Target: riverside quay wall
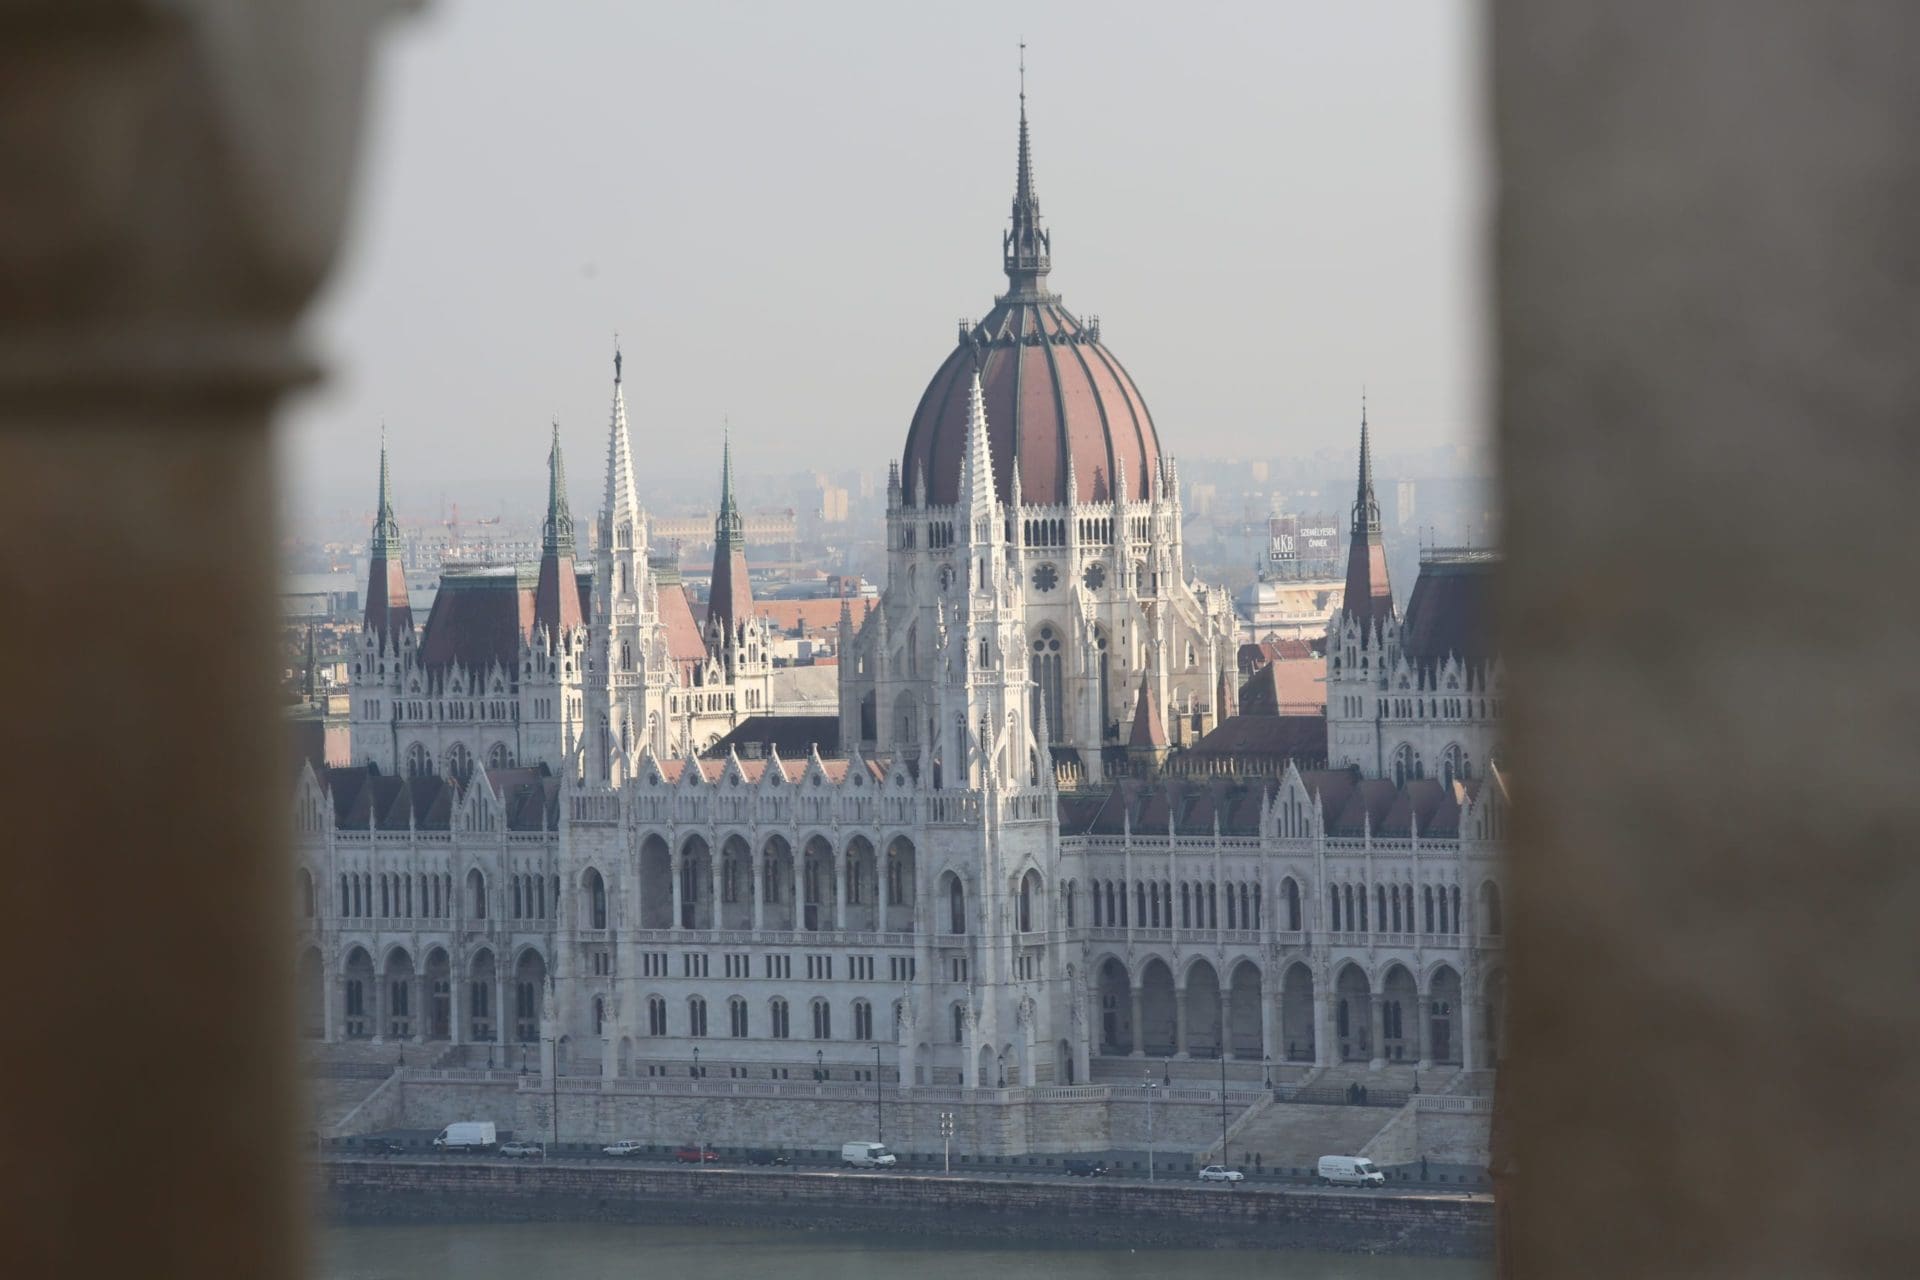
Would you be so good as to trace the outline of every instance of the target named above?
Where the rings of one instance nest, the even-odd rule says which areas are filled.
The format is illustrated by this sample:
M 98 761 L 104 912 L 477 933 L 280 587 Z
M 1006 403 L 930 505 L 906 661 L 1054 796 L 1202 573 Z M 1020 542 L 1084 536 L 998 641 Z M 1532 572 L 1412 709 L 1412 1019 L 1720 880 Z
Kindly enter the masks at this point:
M 962 1090 L 921 1087 L 905 1090 L 856 1083 L 707 1079 L 694 1086 L 682 1078 L 550 1079 L 507 1072 L 407 1070 L 380 1088 L 328 1135 L 341 1137 L 389 1128 L 438 1128 L 456 1121 L 489 1119 L 518 1135 L 550 1143 L 603 1143 L 625 1138 L 665 1146 L 699 1140 L 723 1147 L 837 1148 L 843 1141 L 883 1138 L 899 1152 L 936 1153 L 942 1151 L 941 1115 L 954 1116 L 953 1151 L 990 1155 L 1146 1149 L 1150 1140 L 1166 1152 L 1195 1153 L 1218 1141 L 1222 1111 L 1218 1092 L 1194 1087 L 1158 1091 L 1150 1105 L 1140 1090 L 1101 1085 Z M 1263 1095 L 1231 1089 L 1226 1096 L 1226 1119 L 1236 1121 Z
M 1012 1238 L 1047 1244 L 1276 1250 L 1302 1249 L 1475 1258 L 1492 1252 L 1491 1202 L 1457 1197 L 1129 1183 L 639 1167 L 444 1159 L 411 1160 L 326 1158 L 315 1164 L 328 1219 L 343 1223 L 556 1221 L 762 1228 L 842 1234 Z

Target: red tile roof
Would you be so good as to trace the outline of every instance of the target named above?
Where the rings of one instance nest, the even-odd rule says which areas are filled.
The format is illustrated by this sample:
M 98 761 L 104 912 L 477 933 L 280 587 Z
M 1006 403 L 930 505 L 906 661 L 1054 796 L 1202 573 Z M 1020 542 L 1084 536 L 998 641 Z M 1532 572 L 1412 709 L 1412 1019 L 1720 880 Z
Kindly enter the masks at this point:
M 1324 659 L 1315 658 L 1274 660 L 1254 673 L 1240 689 L 1238 699 L 1240 714 L 1250 716 L 1270 716 L 1324 712 L 1326 704 Z

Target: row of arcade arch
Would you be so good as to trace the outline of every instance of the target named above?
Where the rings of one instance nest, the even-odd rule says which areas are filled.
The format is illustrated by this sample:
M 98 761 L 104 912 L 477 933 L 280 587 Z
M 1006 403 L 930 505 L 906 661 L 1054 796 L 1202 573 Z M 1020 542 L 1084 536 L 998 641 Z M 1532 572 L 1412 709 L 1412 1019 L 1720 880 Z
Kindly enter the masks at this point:
M 1180 973 L 1162 957 L 1146 958 L 1133 973 L 1118 957 L 1108 956 L 1096 967 L 1098 1053 L 1110 1056 L 1216 1057 L 1301 1063 L 1396 1062 L 1489 1065 L 1499 1060 L 1504 1046 L 1505 974 L 1495 968 L 1475 992 L 1464 991 L 1458 970 L 1443 962 L 1430 968 L 1421 984 L 1407 964 L 1389 962 L 1375 982 L 1360 963 L 1346 962 L 1336 968 L 1330 991 L 1318 992 L 1309 965 L 1297 960 L 1283 968 L 1277 992 L 1269 993 L 1263 968 L 1251 958 L 1229 963 L 1225 976 L 1206 958 L 1193 958 Z

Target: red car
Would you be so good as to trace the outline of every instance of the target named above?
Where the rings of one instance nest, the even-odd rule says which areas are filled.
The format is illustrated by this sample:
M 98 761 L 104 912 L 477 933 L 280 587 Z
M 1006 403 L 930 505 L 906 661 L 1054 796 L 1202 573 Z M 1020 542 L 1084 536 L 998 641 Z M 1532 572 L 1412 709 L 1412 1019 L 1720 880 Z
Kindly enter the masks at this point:
M 681 1163 L 696 1164 L 717 1162 L 719 1158 L 717 1152 L 710 1148 L 687 1145 L 675 1150 L 675 1160 Z

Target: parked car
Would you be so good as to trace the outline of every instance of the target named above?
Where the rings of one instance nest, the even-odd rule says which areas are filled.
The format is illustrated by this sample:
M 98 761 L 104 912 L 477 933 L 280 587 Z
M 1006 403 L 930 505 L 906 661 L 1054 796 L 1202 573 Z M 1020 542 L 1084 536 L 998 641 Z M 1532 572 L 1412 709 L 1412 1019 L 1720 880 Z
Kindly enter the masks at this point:
M 1236 1186 L 1245 1179 L 1241 1172 L 1218 1165 L 1209 1165 L 1199 1170 L 1198 1179 L 1204 1182 L 1218 1182 Z
M 402 1143 L 388 1139 L 377 1138 L 366 1140 L 361 1144 L 363 1149 L 373 1154 L 388 1155 L 396 1155 L 405 1154 L 407 1149 Z
M 1065 1162 L 1065 1172 L 1071 1176 L 1090 1177 L 1103 1177 L 1108 1175 L 1108 1170 L 1105 1164 L 1099 1161 L 1074 1159 Z
M 1384 1175 L 1367 1158 L 1338 1155 L 1329 1155 L 1319 1158 L 1316 1171 L 1318 1182 L 1327 1185 L 1345 1185 L 1365 1187 L 1381 1187 L 1385 1181 Z
M 497 1134 L 495 1122 L 458 1122 L 448 1125 L 433 1141 L 434 1147 L 442 1151 L 491 1151 L 497 1146 Z
M 882 1143 L 861 1141 L 844 1143 L 842 1149 L 843 1165 L 852 1168 L 891 1168 L 897 1164 L 896 1157 Z
M 643 1152 L 645 1145 L 637 1140 L 621 1140 L 601 1148 L 604 1153 L 611 1156 L 626 1157 L 636 1156 Z
M 770 1166 L 786 1166 L 791 1163 L 790 1158 L 786 1153 L 764 1148 L 754 1148 L 747 1152 L 747 1161 L 753 1165 Z
M 719 1160 L 718 1153 L 712 1149 L 688 1144 L 677 1149 L 674 1154 L 675 1160 L 681 1163 L 692 1164 L 712 1163 Z
M 500 1145 L 497 1154 L 503 1157 L 512 1158 L 543 1159 L 545 1154 L 543 1144 L 526 1141 L 510 1141 Z

